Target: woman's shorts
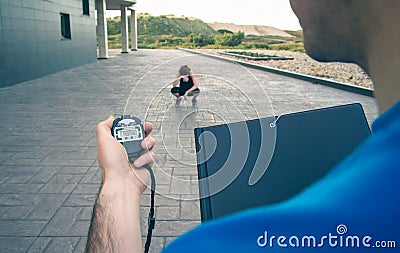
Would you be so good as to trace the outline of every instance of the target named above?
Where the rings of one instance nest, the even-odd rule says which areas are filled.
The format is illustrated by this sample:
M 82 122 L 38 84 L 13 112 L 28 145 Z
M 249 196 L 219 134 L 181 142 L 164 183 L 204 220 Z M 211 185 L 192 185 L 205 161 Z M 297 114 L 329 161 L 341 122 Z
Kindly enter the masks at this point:
M 180 88 L 182 87 L 174 87 L 170 90 L 172 91 L 170 92 L 174 94 L 179 93 L 180 96 L 183 96 L 187 90 L 185 89 Z M 199 94 L 200 92 L 199 88 L 196 88 L 196 89 L 188 93 L 188 96 L 193 96 L 195 94 Z

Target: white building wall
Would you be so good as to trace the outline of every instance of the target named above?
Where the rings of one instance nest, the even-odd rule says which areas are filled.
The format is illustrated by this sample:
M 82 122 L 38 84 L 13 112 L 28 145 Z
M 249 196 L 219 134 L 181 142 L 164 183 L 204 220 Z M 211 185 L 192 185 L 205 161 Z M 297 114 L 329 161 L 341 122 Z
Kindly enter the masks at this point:
M 97 57 L 96 46 L 96 30 L 95 7 L 94 0 L 89 0 L 89 15 L 83 15 L 83 4 L 81 0 L 0 0 L 0 87 L 8 86 L 17 83 L 32 79 L 51 73 L 96 61 Z M 70 14 L 71 39 L 64 39 L 61 34 L 61 18 L 60 13 Z

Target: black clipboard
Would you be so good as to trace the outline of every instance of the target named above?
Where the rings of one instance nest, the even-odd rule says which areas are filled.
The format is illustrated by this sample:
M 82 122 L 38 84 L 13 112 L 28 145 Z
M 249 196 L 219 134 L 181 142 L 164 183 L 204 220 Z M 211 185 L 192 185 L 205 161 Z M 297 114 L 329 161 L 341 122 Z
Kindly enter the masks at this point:
M 244 209 L 277 203 L 289 199 L 303 190 L 319 179 L 325 176 L 335 165 L 349 154 L 371 134 L 362 106 L 358 104 L 344 105 L 253 120 L 200 128 L 194 130 L 196 145 L 201 217 L 202 222 L 224 216 Z

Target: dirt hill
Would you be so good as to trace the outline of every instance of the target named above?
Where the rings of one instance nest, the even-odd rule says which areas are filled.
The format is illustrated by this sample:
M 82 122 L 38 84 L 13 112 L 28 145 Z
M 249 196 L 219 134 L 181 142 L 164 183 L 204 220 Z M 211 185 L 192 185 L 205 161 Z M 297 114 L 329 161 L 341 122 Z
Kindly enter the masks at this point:
M 260 25 L 238 25 L 230 23 L 221 23 L 215 22 L 213 23 L 209 23 L 207 24 L 216 30 L 223 29 L 230 30 L 228 31 L 236 32 L 241 31 L 245 33 L 245 35 L 249 35 L 266 36 L 270 35 L 286 37 L 295 37 L 282 30 L 273 27 Z

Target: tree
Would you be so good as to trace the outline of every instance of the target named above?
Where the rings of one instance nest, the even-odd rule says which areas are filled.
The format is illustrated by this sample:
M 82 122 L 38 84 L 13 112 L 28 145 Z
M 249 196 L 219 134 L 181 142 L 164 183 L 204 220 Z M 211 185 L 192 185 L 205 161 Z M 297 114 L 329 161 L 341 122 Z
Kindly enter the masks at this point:
M 233 32 L 229 30 L 225 29 L 219 29 L 216 31 L 220 34 L 223 34 L 228 33 L 229 34 L 233 34 Z
M 121 34 L 120 22 L 120 18 L 121 17 L 117 16 L 113 18 L 107 18 L 107 27 L 108 35 L 112 35 Z

